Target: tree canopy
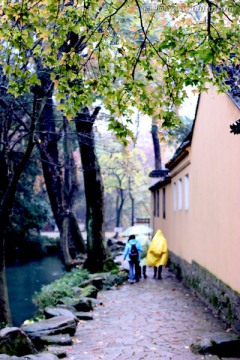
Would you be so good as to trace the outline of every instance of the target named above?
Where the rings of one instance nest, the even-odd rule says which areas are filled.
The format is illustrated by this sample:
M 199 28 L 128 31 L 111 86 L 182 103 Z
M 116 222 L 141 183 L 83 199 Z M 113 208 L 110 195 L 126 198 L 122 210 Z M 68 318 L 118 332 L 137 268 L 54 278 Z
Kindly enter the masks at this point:
M 178 121 L 174 109 L 181 104 L 186 96 L 186 86 L 192 86 L 197 91 L 205 90 L 207 82 L 218 84 L 222 89 L 222 81 L 226 75 L 224 71 L 216 77 L 212 75 L 210 66 L 228 62 L 230 55 L 234 53 L 232 60 L 236 65 L 239 57 L 239 22 L 240 5 L 234 0 L 215 1 L 207 0 L 198 1 L 188 0 L 180 2 L 166 0 L 152 2 L 137 0 L 86 1 L 26 0 L 19 1 L 4 0 L 0 10 L 1 21 L 0 38 L 0 60 L 8 80 L 8 91 L 17 97 L 27 91 L 32 91 L 41 84 L 41 72 L 36 72 L 36 67 L 47 70 L 51 81 L 50 86 L 54 86 L 54 95 L 59 107 L 70 120 L 82 107 L 91 105 L 96 99 L 100 99 L 109 113 L 109 127 L 121 138 L 132 135 L 125 125 L 131 119 L 132 107 L 137 107 L 143 112 L 158 120 L 163 127 L 173 127 Z

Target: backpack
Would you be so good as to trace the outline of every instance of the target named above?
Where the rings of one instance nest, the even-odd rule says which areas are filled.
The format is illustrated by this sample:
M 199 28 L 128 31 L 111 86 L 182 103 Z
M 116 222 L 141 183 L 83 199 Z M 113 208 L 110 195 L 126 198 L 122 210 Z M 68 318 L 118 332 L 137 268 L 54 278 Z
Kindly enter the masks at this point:
M 136 246 L 136 244 L 132 244 L 131 247 L 129 254 L 130 261 L 135 263 L 138 262 L 138 250 Z

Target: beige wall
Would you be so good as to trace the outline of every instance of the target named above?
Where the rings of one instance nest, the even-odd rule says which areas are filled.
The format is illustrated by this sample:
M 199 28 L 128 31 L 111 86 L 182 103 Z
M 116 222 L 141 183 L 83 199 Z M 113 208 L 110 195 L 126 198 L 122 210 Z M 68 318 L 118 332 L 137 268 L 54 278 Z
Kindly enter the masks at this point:
M 160 227 L 168 240 L 169 249 L 190 263 L 193 259 L 219 278 L 233 289 L 240 292 L 240 262 L 239 258 L 240 248 L 240 136 L 230 134 L 229 125 L 240 118 L 240 112 L 230 98 L 226 95 L 218 94 L 212 87 L 208 93 L 201 94 L 197 117 L 195 124 L 190 154 L 182 160 L 180 164 L 171 171 L 172 179 L 171 184 L 166 185 L 166 197 L 167 201 L 166 214 L 166 220 L 163 220 L 160 211 L 160 217 L 153 219 L 154 232 Z M 189 210 L 173 211 L 173 183 L 182 177 L 183 183 L 183 200 L 184 198 L 184 177 L 189 173 L 190 199 Z M 160 190 L 160 204 L 162 204 L 161 196 L 163 191 Z M 182 165 L 187 166 L 181 170 Z

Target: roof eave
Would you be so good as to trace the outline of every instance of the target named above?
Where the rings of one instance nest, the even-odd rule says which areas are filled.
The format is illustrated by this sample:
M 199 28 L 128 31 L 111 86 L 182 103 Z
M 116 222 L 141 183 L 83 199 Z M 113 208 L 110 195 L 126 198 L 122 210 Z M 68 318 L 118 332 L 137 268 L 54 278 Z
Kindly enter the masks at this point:
M 163 187 L 164 186 L 170 183 L 171 182 L 171 178 L 170 177 L 166 177 L 165 179 L 159 181 L 150 187 L 149 188 L 150 191 L 153 191 Z

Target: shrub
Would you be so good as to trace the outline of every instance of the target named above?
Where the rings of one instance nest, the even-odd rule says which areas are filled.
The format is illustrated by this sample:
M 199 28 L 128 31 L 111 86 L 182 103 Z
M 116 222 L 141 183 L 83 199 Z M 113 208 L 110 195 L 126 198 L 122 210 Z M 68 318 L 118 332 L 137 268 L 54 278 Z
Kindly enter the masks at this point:
M 104 287 L 104 289 L 108 290 L 112 288 L 114 286 L 118 286 L 122 284 L 126 281 L 127 281 L 128 277 L 128 272 L 123 271 L 119 271 L 117 274 L 111 273 L 107 274 L 103 281 Z
M 43 286 L 40 292 L 36 292 L 33 297 L 33 303 L 38 307 L 40 312 L 42 312 L 46 306 L 57 306 L 58 300 L 64 297 L 71 297 L 74 293 L 73 287 L 80 286 L 80 284 L 89 278 L 89 274 L 87 270 L 83 269 L 74 269 L 70 272 L 65 274 L 59 279 L 48 285 Z
M 111 258 L 107 258 L 103 263 L 103 272 L 108 272 L 114 270 L 118 270 L 118 267 L 114 261 L 115 260 Z

